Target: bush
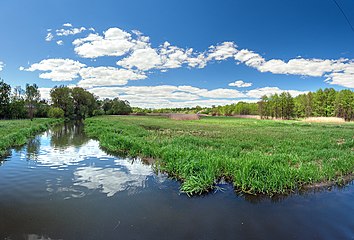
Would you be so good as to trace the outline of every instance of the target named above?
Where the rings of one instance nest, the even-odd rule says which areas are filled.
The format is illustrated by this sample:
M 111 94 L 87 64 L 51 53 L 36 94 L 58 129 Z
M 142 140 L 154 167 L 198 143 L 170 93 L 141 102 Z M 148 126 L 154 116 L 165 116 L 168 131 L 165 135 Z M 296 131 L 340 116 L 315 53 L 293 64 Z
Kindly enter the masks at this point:
M 51 118 L 64 118 L 64 113 L 63 109 L 56 107 L 52 107 L 54 108 L 50 108 L 48 112 L 48 116 Z
M 101 109 L 97 110 L 94 110 L 93 112 L 93 116 L 96 116 L 105 115 L 105 111 Z

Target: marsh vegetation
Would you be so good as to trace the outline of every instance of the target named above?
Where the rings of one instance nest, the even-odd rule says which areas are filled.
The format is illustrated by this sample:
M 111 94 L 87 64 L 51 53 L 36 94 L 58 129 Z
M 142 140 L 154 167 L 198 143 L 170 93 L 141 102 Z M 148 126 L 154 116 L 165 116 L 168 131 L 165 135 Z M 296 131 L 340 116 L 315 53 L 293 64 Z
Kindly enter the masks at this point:
M 165 117 L 129 116 L 106 116 L 87 119 L 85 129 L 89 136 L 97 138 L 100 142 L 101 146 L 115 153 L 128 155 L 132 157 L 136 156 L 154 158 L 158 161 L 158 167 L 172 177 L 182 181 L 181 190 L 188 194 L 201 194 L 214 188 L 216 182 L 223 178 L 233 183 L 234 187 L 240 191 L 254 194 L 261 193 L 266 194 L 285 193 L 299 189 L 305 186 L 321 182 L 343 183 L 345 176 L 353 174 L 354 164 L 353 152 L 354 148 L 354 125 L 349 123 L 339 125 L 335 124 L 307 123 L 291 121 L 273 121 L 219 117 L 207 117 L 197 121 L 175 121 Z

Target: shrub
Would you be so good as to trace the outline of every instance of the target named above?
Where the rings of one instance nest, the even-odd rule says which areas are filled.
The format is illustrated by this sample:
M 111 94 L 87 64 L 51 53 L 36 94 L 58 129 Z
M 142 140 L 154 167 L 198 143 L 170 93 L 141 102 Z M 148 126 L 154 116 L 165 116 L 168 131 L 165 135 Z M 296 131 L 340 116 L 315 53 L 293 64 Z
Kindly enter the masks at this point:
M 97 110 L 94 110 L 93 112 L 93 116 L 96 116 L 105 115 L 105 111 L 101 109 Z
M 50 108 L 48 112 L 48 116 L 51 118 L 64 118 L 64 113 L 63 109 L 56 107 L 52 107 L 54 108 Z

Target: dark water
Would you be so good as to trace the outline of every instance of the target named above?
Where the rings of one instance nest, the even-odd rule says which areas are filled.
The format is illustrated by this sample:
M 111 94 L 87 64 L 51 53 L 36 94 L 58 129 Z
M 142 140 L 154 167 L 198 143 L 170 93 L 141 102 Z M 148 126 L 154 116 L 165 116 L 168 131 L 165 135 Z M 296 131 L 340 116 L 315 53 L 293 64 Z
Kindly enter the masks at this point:
M 151 167 L 138 160 L 132 160 L 111 156 L 100 149 L 97 141 L 87 138 L 82 132 L 82 127 L 69 125 L 63 127 L 58 127 L 34 138 L 25 146 L 12 152 L 0 165 L 0 239 L 354 239 L 354 186 L 350 185 L 341 189 L 335 189 L 314 193 L 298 194 L 282 198 L 254 198 L 237 195 L 229 185 L 220 185 L 223 189 L 207 195 L 191 198 L 179 193 L 179 183 L 171 180 L 160 174 L 154 174 Z

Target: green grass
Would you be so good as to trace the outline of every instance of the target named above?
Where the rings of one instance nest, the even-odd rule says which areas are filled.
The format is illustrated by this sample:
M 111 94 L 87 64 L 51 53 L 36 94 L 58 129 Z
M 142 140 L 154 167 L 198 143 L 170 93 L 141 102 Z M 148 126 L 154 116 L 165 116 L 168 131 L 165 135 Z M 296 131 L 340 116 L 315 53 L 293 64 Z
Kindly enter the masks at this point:
M 110 151 L 120 154 L 126 154 L 130 156 L 151 157 L 159 160 L 159 167 L 170 175 L 182 181 L 181 191 L 191 194 L 199 194 L 213 189 L 216 181 L 223 177 L 234 184 L 237 189 L 244 192 L 269 194 L 284 193 L 300 188 L 305 185 L 329 181 L 342 182 L 343 177 L 352 174 L 354 170 L 354 124 L 348 124 L 337 125 L 331 124 L 314 124 L 291 121 L 278 121 L 228 118 L 224 117 L 209 117 L 196 121 L 176 121 L 161 117 L 123 116 L 102 116 L 85 120 L 85 130 L 89 136 L 97 138 L 102 146 Z
M 29 138 L 42 131 L 45 131 L 51 125 L 59 122 L 61 120 L 53 119 L 34 119 L 33 121 L 27 120 L 0 120 L 0 156 L 5 155 L 10 147 L 20 146 L 26 143 L 28 138 Z

